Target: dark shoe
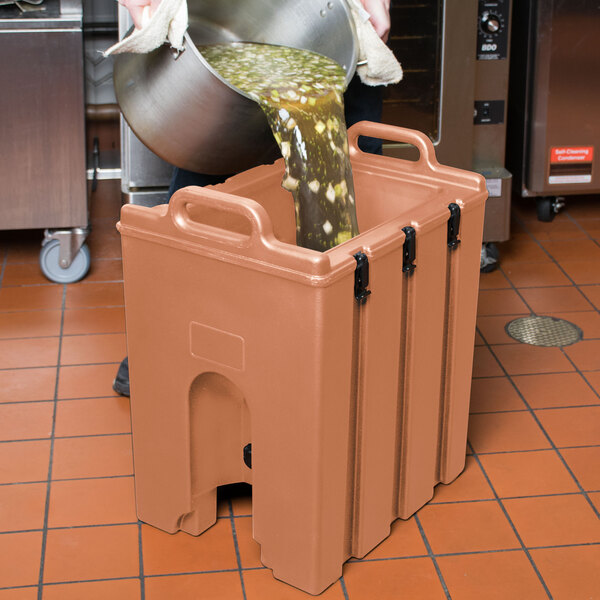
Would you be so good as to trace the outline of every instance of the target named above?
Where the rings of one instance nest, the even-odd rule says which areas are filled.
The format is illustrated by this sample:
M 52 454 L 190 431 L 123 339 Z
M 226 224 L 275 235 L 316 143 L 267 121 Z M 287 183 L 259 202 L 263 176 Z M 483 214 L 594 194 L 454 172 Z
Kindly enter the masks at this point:
M 113 382 L 113 390 L 119 394 L 123 396 L 130 397 L 130 389 L 129 372 L 128 357 L 125 357 L 121 363 L 117 372 L 116 377 Z

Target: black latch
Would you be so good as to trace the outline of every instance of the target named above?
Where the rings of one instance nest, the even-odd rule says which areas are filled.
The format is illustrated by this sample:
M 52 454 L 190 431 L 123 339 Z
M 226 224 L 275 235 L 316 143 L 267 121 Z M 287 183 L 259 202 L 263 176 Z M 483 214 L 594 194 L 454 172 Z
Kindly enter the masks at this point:
M 357 265 L 355 272 L 354 296 L 359 304 L 365 304 L 367 297 L 372 293 L 367 288 L 369 284 L 369 268 L 368 257 L 363 252 L 359 252 L 354 255 Z
M 243 449 L 243 460 L 247 467 L 251 469 L 252 467 L 252 444 L 248 443 Z
M 416 233 L 414 228 L 406 226 L 402 229 L 405 234 L 405 241 L 403 245 L 403 272 L 411 274 L 416 268 L 414 261 L 416 258 Z
M 460 224 L 461 209 L 458 204 L 452 203 L 448 206 L 450 213 L 450 217 L 448 221 L 448 232 L 447 237 L 448 247 L 451 249 L 455 249 L 461 241 L 458 239 Z

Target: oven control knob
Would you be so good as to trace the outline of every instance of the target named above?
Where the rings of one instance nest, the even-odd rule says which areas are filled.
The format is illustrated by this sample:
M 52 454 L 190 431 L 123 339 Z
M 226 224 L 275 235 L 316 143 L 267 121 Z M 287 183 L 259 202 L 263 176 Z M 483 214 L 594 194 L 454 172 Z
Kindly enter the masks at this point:
M 487 12 L 482 15 L 481 20 L 481 25 L 482 29 L 485 33 L 492 34 L 498 33 L 501 28 L 502 23 L 500 17 L 492 13 Z

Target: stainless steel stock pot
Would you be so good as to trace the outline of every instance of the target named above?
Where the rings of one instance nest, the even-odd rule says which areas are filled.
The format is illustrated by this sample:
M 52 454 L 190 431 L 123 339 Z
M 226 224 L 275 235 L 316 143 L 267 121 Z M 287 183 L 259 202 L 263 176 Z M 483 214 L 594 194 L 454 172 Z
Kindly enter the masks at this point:
M 114 82 L 117 99 L 126 120 L 138 137 L 161 158 L 176 166 L 200 173 L 217 174 L 235 173 L 277 158 L 277 148 L 263 112 L 257 104 L 220 77 L 203 58 L 195 46 L 230 41 L 246 41 L 284 45 L 318 52 L 334 59 L 342 65 L 350 81 L 356 67 L 357 47 L 354 25 L 350 9 L 345 0 L 188 0 L 189 26 L 185 38 L 185 50 L 178 55 L 166 44 L 148 54 L 120 54 L 115 57 Z

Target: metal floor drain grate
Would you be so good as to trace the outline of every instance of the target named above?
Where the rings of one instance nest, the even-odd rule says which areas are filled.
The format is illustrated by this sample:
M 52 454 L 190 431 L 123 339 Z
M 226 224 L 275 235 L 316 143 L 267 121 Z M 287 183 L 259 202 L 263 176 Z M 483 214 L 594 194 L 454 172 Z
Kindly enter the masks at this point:
M 529 316 L 516 319 L 508 323 L 505 329 L 509 336 L 522 343 L 538 346 L 551 347 L 559 347 L 571 345 L 581 340 L 583 336 L 582 330 L 574 324 L 562 319 L 546 316 Z

